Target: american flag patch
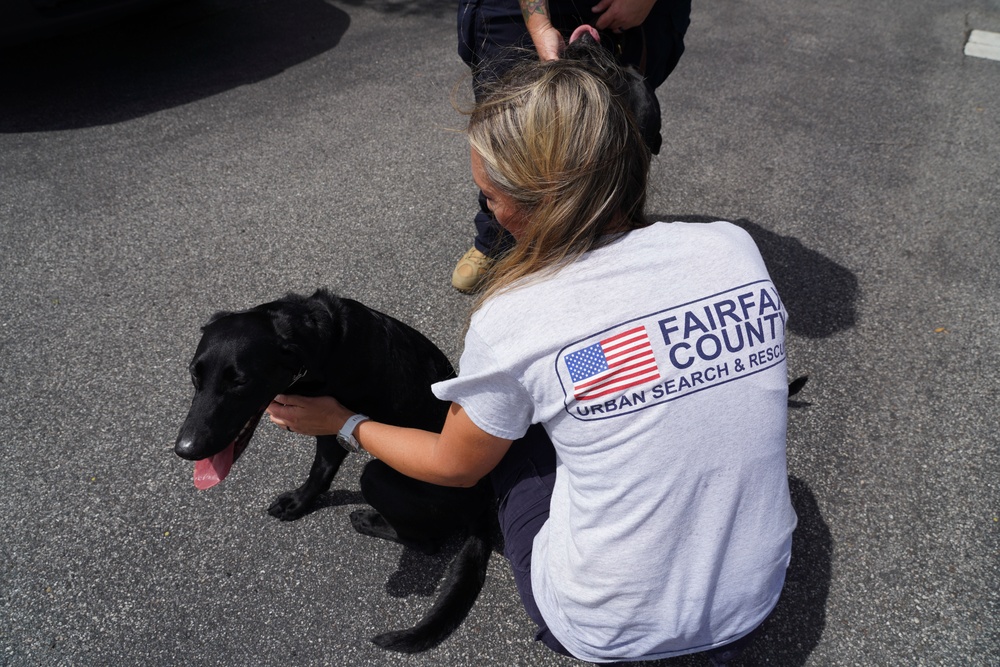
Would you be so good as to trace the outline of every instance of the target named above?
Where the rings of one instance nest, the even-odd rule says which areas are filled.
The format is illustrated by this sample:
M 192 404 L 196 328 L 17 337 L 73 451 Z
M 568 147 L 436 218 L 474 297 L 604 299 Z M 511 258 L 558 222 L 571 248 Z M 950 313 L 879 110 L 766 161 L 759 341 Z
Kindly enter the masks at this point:
M 654 381 L 661 377 L 645 327 L 639 326 L 612 336 L 587 347 L 566 355 L 564 359 L 573 384 L 574 398 L 578 400 L 589 400 L 612 394 L 643 383 Z

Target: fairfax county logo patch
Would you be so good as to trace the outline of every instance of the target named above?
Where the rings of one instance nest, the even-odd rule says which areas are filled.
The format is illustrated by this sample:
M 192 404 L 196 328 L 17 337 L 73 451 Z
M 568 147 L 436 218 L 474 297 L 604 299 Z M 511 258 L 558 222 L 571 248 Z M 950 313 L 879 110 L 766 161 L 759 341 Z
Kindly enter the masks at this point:
M 557 354 L 556 369 L 565 397 L 565 409 L 577 419 L 590 420 L 621 416 L 670 401 L 760 372 L 784 361 L 784 326 L 787 315 L 772 282 L 765 280 L 749 284 L 627 321 L 567 345 Z

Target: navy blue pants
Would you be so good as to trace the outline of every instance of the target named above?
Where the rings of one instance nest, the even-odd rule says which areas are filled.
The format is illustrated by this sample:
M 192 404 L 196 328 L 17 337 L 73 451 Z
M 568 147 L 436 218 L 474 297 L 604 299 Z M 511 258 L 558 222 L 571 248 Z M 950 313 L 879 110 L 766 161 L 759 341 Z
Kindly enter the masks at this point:
M 531 57 L 535 50 L 523 18 L 518 0 L 460 0 L 458 14 L 458 53 L 472 70 L 474 91 L 478 97 L 484 83 L 500 77 L 521 58 Z M 679 61 L 684 49 L 683 38 L 690 21 L 691 0 L 658 0 L 642 25 L 618 35 L 602 34 L 602 44 L 612 49 L 622 65 L 633 65 L 644 74 L 648 86 L 653 90 L 663 83 Z M 497 257 L 511 247 L 513 239 L 494 219 L 480 192 L 480 208 L 474 219 L 477 232 L 475 247 L 488 256 Z M 567 37 L 581 24 L 595 25 L 598 17 L 589 10 L 597 0 L 547 0 L 553 25 Z
M 534 537 L 548 519 L 556 465 L 555 450 L 543 428 L 538 424 L 531 426 L 524 437 L 513 442 L 508 452 L 489 475 L 498 501 L 498 518 L 504 538 L 504 555 L 510 561 L 517 589 L 528 615 L 538 628 L 536 639 L 560 654 L 571 655 L 552 634 L 541 615 L 533 595 L 531 583 L 531 560 Z M 704 652 L 713 665 L 721 666 L 738 657 L 760 632 L 760 627 L 735 642 Z
M 531 585 L 531 557 L 534 538 L 548 518 L 552 491 L 555 479 L 555 450 L 543 428 L 537 424 L 531 426 L 524 437 L 513 442 L 508 452 L 489 475 L 498 501 L 498 518 L 504 538 L 504 555 L 510 561 L 519 595 L 530 619 L 539 627 L 536 638 L 550 648 L 565 655 L 570 655 L 549 630 L 535 602 Z

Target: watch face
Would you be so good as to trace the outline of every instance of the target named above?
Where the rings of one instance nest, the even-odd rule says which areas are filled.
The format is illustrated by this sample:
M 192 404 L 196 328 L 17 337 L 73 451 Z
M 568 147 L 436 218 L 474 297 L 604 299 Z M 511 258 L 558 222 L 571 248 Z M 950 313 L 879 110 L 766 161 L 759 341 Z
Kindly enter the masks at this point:
M 357 452 L 360 448 L 360 444 L 352 437 L 338 434 L 336 437 L 338 443 L 344 448 L 351 452 Z

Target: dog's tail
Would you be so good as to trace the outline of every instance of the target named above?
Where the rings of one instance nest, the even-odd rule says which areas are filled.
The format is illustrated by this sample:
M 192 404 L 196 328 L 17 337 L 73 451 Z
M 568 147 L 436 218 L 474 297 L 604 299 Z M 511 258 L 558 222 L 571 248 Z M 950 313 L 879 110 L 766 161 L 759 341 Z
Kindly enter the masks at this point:
M 416 653 L 435 647 L 449 637 L 464 620 L 474 604 L 484 584 L 492 547 L 493 513 L 487 510 L 475 523 L 458 553 L 449 565 L 438 598 L 432 607 L 418 623 L 410 629 L 387 632 L 373 637 L 372 642 L 385 649 L 407 653 Z

